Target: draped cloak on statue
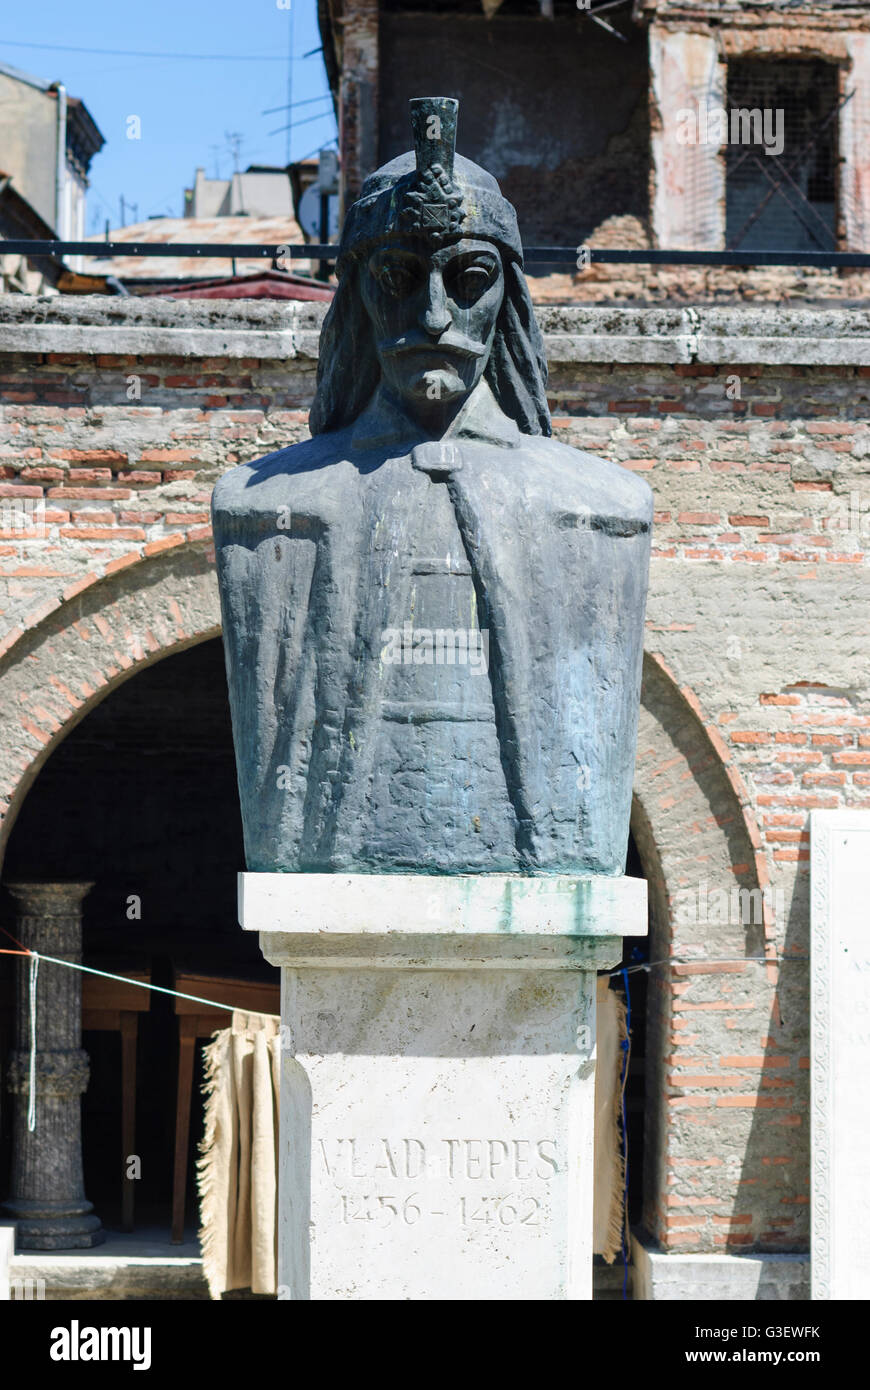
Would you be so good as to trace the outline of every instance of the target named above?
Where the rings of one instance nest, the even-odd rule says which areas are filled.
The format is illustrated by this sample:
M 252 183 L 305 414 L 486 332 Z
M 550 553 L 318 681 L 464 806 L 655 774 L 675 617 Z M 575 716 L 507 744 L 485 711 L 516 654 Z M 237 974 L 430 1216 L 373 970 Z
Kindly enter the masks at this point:
M 430 442 L 381 386 L 357 422 L 230 471 L 216 486 L 212 505 L 248 870 L 255 871 L 510 871 L 620 874 L 624 869 L 636 735 L 652 504 L 648 485 L 626 470 L 542 436 L 521 434 L 482 378 L 442 441 Z M 456 629 L 460 610 L 486 639 L 487 665 L 437 665 L 423 639 L 395 665 L 387 650 L 412 619 L 414 630 Z

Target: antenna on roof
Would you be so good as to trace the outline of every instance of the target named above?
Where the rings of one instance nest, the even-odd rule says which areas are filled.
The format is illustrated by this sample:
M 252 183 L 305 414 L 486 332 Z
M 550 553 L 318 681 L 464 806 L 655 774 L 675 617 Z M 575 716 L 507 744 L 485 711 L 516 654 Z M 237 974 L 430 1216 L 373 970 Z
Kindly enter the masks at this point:
M 292 5 L 289 10 L 288 27 L 288 55 L 287 78 L 287 101 L 289 116 L 289 121 L 286 132 L 286 157 L 285 162 L 288 166 L 291 161 L 293 117 L 292 110 L 293 76 L 293 10 Z
M 232 152 L 234 168 L 235 173 L 240 173 L 240 152 L 243 139 L 243 134 L 239 132 L 225 132 L 225 138 Z

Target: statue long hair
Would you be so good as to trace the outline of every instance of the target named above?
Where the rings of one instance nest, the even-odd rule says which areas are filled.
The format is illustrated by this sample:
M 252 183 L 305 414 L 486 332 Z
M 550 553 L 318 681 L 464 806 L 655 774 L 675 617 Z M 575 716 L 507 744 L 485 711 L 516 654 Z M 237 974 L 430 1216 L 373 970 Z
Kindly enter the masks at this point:
M 360 283 L 361 259 L 351 254 L 345 262 L 337 290 L 322 327 L 315 398 L 308 419 L 312 435 L 338 430 L 351 425 L 367 406 L 381 379 L 371 320 L 364 306 Z M 546 395 L 547 368 L 542 339 L 523 272 L 517 261 L 504 256 L 505 292 L 485 376 L 503 412 L 514 420 L 522 434 L 550 436 L 551 424 Z

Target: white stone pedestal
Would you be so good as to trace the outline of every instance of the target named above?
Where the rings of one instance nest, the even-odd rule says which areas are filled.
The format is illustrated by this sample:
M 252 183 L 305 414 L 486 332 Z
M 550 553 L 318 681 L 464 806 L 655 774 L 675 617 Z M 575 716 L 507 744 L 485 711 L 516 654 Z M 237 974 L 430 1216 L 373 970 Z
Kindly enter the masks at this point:
M 623 937 L 646 932 L 646 883 L 639 879 L 592 877 L 242 874 L 240 878 L 240 921 L 246 930 L 259 930 L 265 958 L 282 967 L 282 1048 L 279 1282 L 283 1296 L 298 1299 L 588 1299 L 591 1295 L 592 1170 L 595 1036 L 595 972 L 620 963 Z

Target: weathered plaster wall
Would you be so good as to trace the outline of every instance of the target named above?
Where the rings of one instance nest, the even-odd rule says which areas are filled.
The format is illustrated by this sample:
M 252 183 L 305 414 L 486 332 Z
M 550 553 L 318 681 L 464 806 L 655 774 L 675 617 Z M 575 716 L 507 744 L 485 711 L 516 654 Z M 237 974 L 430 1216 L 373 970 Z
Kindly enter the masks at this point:
M 56 225 L 56 184 L 57 102 L 54 96 L 0 72 L 0 169 L 12 178 L 16 189 L 51 227 Z
M 647 1224 L 669 1250 L 796 1249 L 806 1245 L 808 1193 L 808 813 L 812 807 L 870 803 L 870 711 L 866 558 L 870 528 L 870 312 L 855 310 L 550 308 L 540 311 L 550 359 L 554 427 L 560 437 L 644 473 L 656 493 L 656 525 L 636 787 L 635 834 L 657 903 L 651 980 Z M 222 470 L 304 436 L 313 385 L 320 308 L 262 303 L 183 303 L 59 298 L 35 301 L 18 296 L 0 302 L 0 426 L 0 795 L 10 824 L 36 772 L 70 727 L 110 689 L 165 653 L 214 634 L 218 618 L 208 525 L 209 489 Z M 762 921 L 716 920 L 720 894 L 755 885 L 773 890 Z M 45 536 L 18 529 L 25 508 L 45 502 Z
M 842 107 L 839 120 L 840 194 L 843 245 L 847 248 L 862 251 L 870 249 L 870 121 L 870 32 L 855 32 L 844 36 L 848 62 L 841 70 L 841 93 L 849 98 Z
M 726 67 L 720 60 L 720 48 L 712 33 L 675 32 L 653 25 L 649 38 L 651 107 L 652 223 L 655 246 L 671 249 L 721 250 L 725 244 L 725 167 L 720 148 L 712 143 L 680 143 L 681 112 L 698 110 L 699 104 L 722 105 L 725 97 Z

